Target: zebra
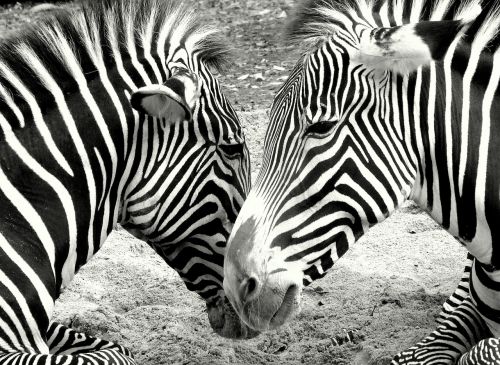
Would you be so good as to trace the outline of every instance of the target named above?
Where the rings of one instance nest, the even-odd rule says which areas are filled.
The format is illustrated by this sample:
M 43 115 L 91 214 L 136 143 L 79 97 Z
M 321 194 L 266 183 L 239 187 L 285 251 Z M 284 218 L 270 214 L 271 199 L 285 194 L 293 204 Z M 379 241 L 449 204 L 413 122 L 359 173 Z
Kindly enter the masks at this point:
M 475 308 L 469 295 L 470 279 L 474 257 L 468 252 L 465 268 L 457 288 L 445 302 L 436 320 L 438 324 L 438 328 L 414 346 L 397 354 L 390 365 L 407 364 L 418 364 L 455 363 L 457 355 L 464 353 L 476 343 L 480 342 L 482 338 L 490 337 L 491 334 Z M 466 356 L 474 357 L 485 352 L 479 345 Z M 460 364 L 476 364 L 481 362 L 470 360 L 465 356 L 460 359 Z
M 469 295 L 470 281 L 470 277 L 472 269 L 474 257 L 469 253 L 467 253 L 466 262 L 463 272 L 458 285 L 454 292 L 450 296 L 444 303 L 441 311 L 438 316 L 436 320 L 437 323 L 440 324 L 444 323 L 461 304 L 466 300 Z
M 215 331 L 226 337 L 243 338 L 257 334 L 241 322 L 224 295 L 222 284 L 225 243 L 250 185 L 249 155 L 241 125 L 213 73 L 227 65 L 229 48 L 216 29 L 202 24 L 191 7 L 174 0 L 87 0 L 78 11 L 60 10 L 0 43 L 0 364 L 135 364 L 129 350 L 107 341 L 91 337 L 50 321 L 55 301 L 77 272 L 99 249 L 117 223 L 135 236 L 147 242 L 183 279 L 188 290 L 197 292 L 206 302 L 209 320 Z
M 480 358 L 488 347 L 499 362 L 500 354 L 493 344 L 500 335 L 500 251 L 497 243 L 500 227 L 496 222 L 500 212 L 499 196 L 500 180 L 497 158 L 500 139 L 499 99 L 500 59 L 499 41 L 500 7 L 497 1 L 419 0 L 310 0 L 301 5 L 289 27 L 289 38 L 303 48 L 303 54 L 276 95 L 270 113 L 270 122 L 265 139 L 262 168 L 240 212 L 228 242 L 224 267 L 224 289 L 236 311 L 249 326 L 259 330 L 279 327 L 299 312 L 302 288 L 324 275 L 352 244 L 372 226 L 384 220 L 406 199 L 412 199 L 463 244 L 474 257 L 469 294 L 447 318 L 451 321 L 469 312 L 468 324 L 490 340 L 478 344 L 470 355 Z M 471 339 L 464 351 L 468 351 L 477 339 L 464 328 L 454 327 L 455 334 Z M 456 360 L 462 355 L 449 348 L 447 355 Z M 468 300 L 477 314 L 467 311 Z

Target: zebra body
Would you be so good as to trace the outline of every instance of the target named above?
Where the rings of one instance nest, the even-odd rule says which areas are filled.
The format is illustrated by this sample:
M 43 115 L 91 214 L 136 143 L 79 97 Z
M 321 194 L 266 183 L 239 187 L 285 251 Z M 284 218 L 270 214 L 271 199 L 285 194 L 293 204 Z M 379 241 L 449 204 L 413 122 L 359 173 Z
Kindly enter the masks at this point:
M 299 311 L 302 287 L 323 276 L 360 236 L 389 215 L 406 199 L 413 199 L 464 245 L 475 258 L 470 283 L 470 298 L 465 298 L 479 314 L 468 319 L 472 328 L 481 329 L 484 323 L 495 337 L 500 337 L 500 257 L 497 219 L 500 215 L 500 177 L 497 158 L 500 134 L 499 107 L 500 53 L 497 33 L 500 28 L 500 9 L 496 1 L 412 0 L 364 1 L 312 0 L 303 4 L 290 28 L 290 37 L 304 45 L 305 52 L 274 99 L 265 144 L 262 168 L 239 215 L 230 239 L 224 267 L 226 293 L 245 322 L 257 329 L 275 328 L 285 323 Z M 479 339 L 469 335 L 464 352 Z M 456 334 L 467 329 L 458 327 Z M 454 310 L 450 318 L 460 313 Z
M 226 240 L 249 186 L 249 158 L 240 124 L 209 68 L 219 68 L 228 50 L 212 28 L 202 25 L 187 7 L 174 1 L 140 0 L 110 0 L 101 2 L 85 1 L 81 12 L 60 11 L 17 36 L 0 43 L 0 364 L 122 364 L 132 363 L 129 351 L 119 346 L 85 336 L 49 323 L 55 300 L 74 275 L 97 251 L 117 223 L 148 243 L 180 274 L 189 290 L 196 291 L 207 303 L 209 318 L 216 331 L 228 337 L 245 337 L 251 333 L 231 311 L 222 289 L 222 266 Z M 75 345 L 85 339 L 91 344 L 84 353 L 68 345 L 73 337 Z

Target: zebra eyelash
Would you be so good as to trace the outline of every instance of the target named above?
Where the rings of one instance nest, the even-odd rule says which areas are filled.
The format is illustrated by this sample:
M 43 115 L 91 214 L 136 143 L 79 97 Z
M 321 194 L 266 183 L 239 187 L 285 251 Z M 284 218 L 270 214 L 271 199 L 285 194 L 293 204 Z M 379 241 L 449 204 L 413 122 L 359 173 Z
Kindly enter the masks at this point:
M 322 137 L 330 134 L 340 121 L 337 119 L 333 119 L 331 120 L 323 120 L 313 123 L 309 124 L 306 128 L 304 132 L 304 136 L 308 136 L 313 135 L 320 136 Z
M 244 147 L 241 143 L 239 144 L 234 144 L 218 145 L 218 147 L 227 157 L 232 158 L 243 156 L 244 151 Z

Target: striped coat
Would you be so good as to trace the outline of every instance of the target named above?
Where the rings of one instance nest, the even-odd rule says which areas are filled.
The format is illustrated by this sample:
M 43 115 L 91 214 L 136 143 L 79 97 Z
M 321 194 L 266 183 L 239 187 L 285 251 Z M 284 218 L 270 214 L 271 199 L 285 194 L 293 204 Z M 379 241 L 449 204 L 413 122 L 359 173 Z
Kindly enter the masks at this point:
M 249 186 L 249 161 L 241 124 L 209 68 L 221 68 L 226 61 L 227 47 L 214 29 L 201 24 L 189 8 L 174 1 L 146 0 L 110 0 L 100 2 L 86 1 L 82 11 L 74 12 L 60 11 L 20 34 L 0 43 L 0 363 L 77 363 L 94 360 L 98 363 L 128 363 L 132 361 L 127 350 L 105 341 L 78 342 L 87 336 L 49 323 L 55 299 L 76 273 L 99 249 L 117 223 L 148 243 L 180 274 L 189 290 L 197 291 L 207 303 L 210 320 L 219 333 L 231 337 L 246 337 L 248 329 L 234 317 L 222 290 L 222 266 L 226 240 Z M 65 356 L 77 350 L 69 343 L 87 350 L 85 355 Z
M 470 299 L 479 315 L 472 318 L 473 327 L 482 328 L 485 323 L 495 337 L 500 337 L 499 245 L 500 179 L 498 164 L 500 129 L 499 108 L 500 52 L 499 48 L 500 10 L 498 1 L 410 0 L 314 0 L 303 3 L 289 28 L 291 39 L 303 46 L 304 54 L 274 99 L 266 138 L 262 169 L 239 215 L 230 240 L 225 262 L 225 289 L 240 316 L 253 327 L 260 329 L 275 328 L 290 320 L 299 311 L 302 287 L 325 275 L 337 260 L 372 226 L 384 220 L 406 199 L 413 199 L 466 247 L 475 258 L 470 284 Z M 475 344 L 472 340 L 464 350 Z

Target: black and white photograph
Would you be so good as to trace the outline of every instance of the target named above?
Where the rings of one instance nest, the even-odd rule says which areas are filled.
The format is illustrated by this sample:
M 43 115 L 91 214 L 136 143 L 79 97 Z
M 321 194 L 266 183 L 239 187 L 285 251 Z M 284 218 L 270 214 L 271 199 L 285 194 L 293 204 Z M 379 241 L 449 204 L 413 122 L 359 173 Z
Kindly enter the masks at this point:
M 500 0 L 5 0 L 0 3 L 0 365 L 299 365 L 500 365 Z

